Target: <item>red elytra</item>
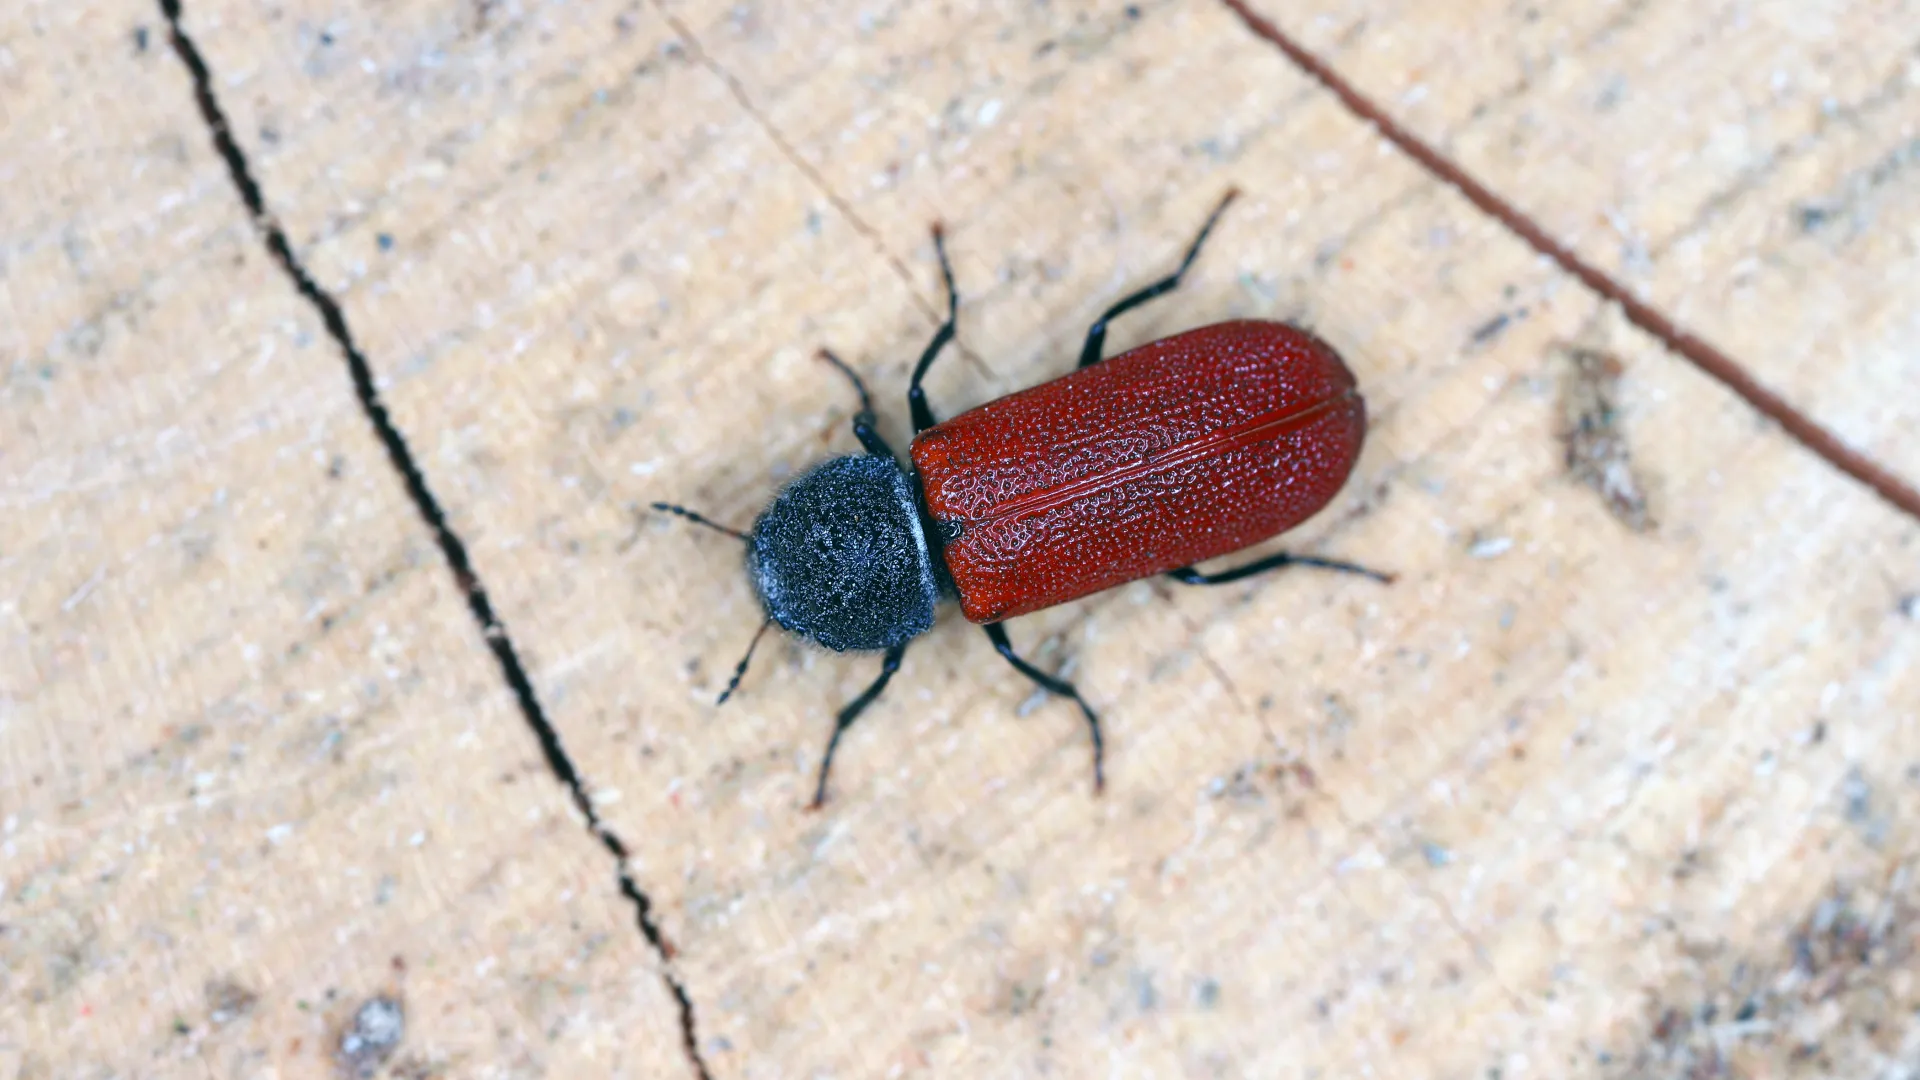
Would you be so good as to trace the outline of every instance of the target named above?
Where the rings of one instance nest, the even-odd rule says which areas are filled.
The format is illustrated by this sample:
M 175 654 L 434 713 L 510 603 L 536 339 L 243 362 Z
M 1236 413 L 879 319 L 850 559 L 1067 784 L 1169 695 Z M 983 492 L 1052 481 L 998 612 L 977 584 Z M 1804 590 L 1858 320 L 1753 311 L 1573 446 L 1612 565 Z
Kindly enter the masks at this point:
M 1367 416 L 1352 373 L 1329 346 L 1295 326 L 1243 319 L 1206 326 L 1154 342 L 967 411 L 919 434 L 910 449 L 928 511 L 945 536 L 945 562 L 966 617 L 974 623 L 993 623 L 1245 548 L 1286 531 L 1323 509 L 1345 483 L 1362 448 Z

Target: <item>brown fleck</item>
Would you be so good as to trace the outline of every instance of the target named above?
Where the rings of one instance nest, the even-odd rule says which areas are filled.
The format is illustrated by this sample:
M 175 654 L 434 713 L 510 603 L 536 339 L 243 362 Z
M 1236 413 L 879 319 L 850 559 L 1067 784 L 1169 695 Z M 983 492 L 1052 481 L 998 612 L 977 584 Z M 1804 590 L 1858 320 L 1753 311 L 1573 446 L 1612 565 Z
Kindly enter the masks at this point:
M 1625 369 L 1616 356 L 1599 350 L 1574 345 L 1558 349 L 1562 366 L 1559 379 L 1562 416 L 1561 436 L 1569 475 L 1599 493 L 1610 513 L 1633 531 L 1644 532 L 1654 527 L 1643 483 L 1633 468 L 1618 405 L 1618 387 Z
M 395 1080 L 437 1080 L 447 1075 L 446 1068 L 442 1063 L 428 1060 L 413 1054 L 398 1061 L 388 1074 Z
M 209 1023 L 217 1027 L 241 1019 L 250 1014 L 259 1001 L 256 993 L 231 978 L 218 978 L 207 981 L 204 989 Z

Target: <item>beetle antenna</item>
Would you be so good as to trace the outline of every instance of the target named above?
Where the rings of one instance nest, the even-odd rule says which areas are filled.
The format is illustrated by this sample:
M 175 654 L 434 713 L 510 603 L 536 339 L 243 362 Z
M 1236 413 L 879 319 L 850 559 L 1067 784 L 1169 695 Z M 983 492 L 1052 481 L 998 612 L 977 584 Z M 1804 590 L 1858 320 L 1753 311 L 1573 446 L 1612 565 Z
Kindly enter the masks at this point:
M 655 502 L 651 504 L 654 509 L 674 514 L 695 523 L 729 535 L 744 542 L 750 542 L 750 537 L 742 531 L 719 524 L 695 512 L 679 506 L 662 502 Z
M 1239 197 L 1240 191 L 1237 186 L 1230 186 L 1203 225 L 1200 232 L 1189 249 L 1179 269 L 1176 273 L 1176 277 L 1183 275 L 1192 264 L 1205 241 L 1229 205 Z
M 861 403 L 860 416 L 871 418 L 875 416 L 868 390 L 860 376 L 847 364 L 829 349 L 822 347 L 816 353 L 817 357 L 833 366 L 849 379 L 858 394 Z
M 774 620 L 770 617 L 762 623 L 752 640 L 746 653 L 739 662 L 728 684 L 716 701 L 716 706 L 723 704 L 733 693 L 738 686 L 747 670 L 754 651 L 767 630 Z

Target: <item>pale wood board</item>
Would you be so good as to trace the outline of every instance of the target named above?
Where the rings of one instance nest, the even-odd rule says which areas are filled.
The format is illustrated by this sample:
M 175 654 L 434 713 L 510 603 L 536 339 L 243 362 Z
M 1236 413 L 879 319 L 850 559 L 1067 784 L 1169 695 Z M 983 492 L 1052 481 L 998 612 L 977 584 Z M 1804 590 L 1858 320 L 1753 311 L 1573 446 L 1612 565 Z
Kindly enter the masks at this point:
M 159 41 L 137 53 L 133 28 L 154 23 L 150 11 L 84 12 L 46 6 L 5 24 L 8 191 L 4 203 L 4 486 L 0 549 L 5 627 L 0 669 L 0 1076 L 27 1077 L 324 1075 L 334 1070 L 328 1050 L 367 1001 L 397 994 L 415 1029 L 392 1065 L 438 1064 L 451 1072 L 593 1074 L 616 1054 L 655 1076 L 682 1067 L 674 1009 L 601 853 L 588 845 L 541 761 L 432 541 L 420 525 L 344 382 L 343 368 L 312 313 L 267 260 L 208 144 L 185 72 Z
M 1215 4 L 937 6 L 190 3 L 186 18 L 261 187 L 317 282 L 340 299 L 386 398 L 678 955 L 666 962 L 641 938 L 610 858 L 566 804 L 437 550 L 357 406 L 339 351 L 260 247 L 152 6 L 34 5 L 0 14 L 0 506 L 0 1076 L 334 1075 L 340 1024 L 374 993 L 404 1000 L 408 1024 L 390 1076 L 690 1076 L 662 964 L 685 984 L 714 1076 L 1371 1076 L 1886 1075 L 1917 1060 L 1913 860 L 1920 847 L 1920 530 L 1652 341 L 1388 145 Z M 1337 345 L 1360 376 L 1375 423 L 1356 477 L 1336 504 L 1285 543 L 1397 570 L 1395 586 L 1300 572 L 1205 591 L 1147 582 L 1013 623 L 1015 644 L 1077 680 L 1108 721 L 1110 792 L 1090 795 L 1086 731 L 1068 704 L 1038 698 L 953 611 L 912 651 L 886 696 L 847 738 L 826 810 L 802 812 L 833 712 L 873 677 L 874 660 L 767 645 L 735 702 L 712 702 L 759 618 L 734 546 L 643 509 L 662 498 L 745 523 L 783 477 L 828 452 L 852 452 L 850 394 L 811 354 L 829 344 L 867 373 L 896 447 L 909 437 L 902 391 L 939 308 L 928 223 L 944 219 L 962 296 L 959 343 L 928 382 L 943 415 L 1063 371 L 1100 308 L 1169 265 L 1227 185 L 1245 190 L 1183 289 L 1115 325 L 1110 350 L 1230 315 L 1297 319 Z M 1265 5 L 1261 9 L 1545 225 L 1911 480 L 1920 340 L 1912 5 Z M 1617 417 L 1652 524 L 1641 529 L 1568 471 L 1563 432 L 1578 348 L 1618 360 Z

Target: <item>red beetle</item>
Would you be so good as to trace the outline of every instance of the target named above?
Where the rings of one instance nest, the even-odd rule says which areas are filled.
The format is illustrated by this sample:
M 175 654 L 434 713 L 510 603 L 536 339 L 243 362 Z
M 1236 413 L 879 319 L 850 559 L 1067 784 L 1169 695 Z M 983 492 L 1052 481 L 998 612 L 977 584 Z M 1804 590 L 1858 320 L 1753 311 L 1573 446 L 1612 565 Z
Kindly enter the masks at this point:
M 1392 581 L 1391 576 L 1346 562 L 1279 553 L 1224 572 L 1201 574 L 1192 564 L 1251 546 L 1294 527 L 1322 509 L 1344 485 L 1363 446 L 1367 415 L 1353 376 L 1332 348 L 1297 327 L 1247 319 L 1201 327 L 1101 361 L 1107 321 L 1176 287 L 1236 191 L 1227 192 L 1173 274 L 1118 301 L 1091 327 L 1075 372 L 936 423 L 921 385 L 933 360 L 954 335 L 958 299 L 939 226 L 932 232 L 948 295 L 949 314 L 913 370 L 908 396 L 915 432 L 909 474 L 875 430 L 870 396 L 856 373 L 826 349 L 820 355 L 850 378 L 862 402 L 852 428 L 867 454 L 826 459 L 789 483 L 747 532 L 727 528 L 680 506 L 653 505 L 744 540 L 750 577 L 771 624 L 834 649 L 884 652 L 880 677 L 840 712 L 821 764 L 813 806 L 822 805 L 833 757 L 842 734 L 887 686 L 911 640 L 931 628 L 941 595 L 956 596 L 968 620 L 982 625 L 999 653 L 1037 685 L 1077 702 L 1092 732 L 1096 792 L 1104 787 L 1102 735 L 1098 717 L 1072 684 L 1041 671 L 1014 653 L 1001 621 L 1161 573 L 1187 584 L 1221 584 L 1286 565 L 1309 565 Z M 732 695 L 752 658 L 752 644 L 719 700 Z

